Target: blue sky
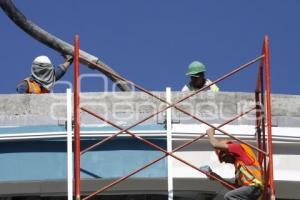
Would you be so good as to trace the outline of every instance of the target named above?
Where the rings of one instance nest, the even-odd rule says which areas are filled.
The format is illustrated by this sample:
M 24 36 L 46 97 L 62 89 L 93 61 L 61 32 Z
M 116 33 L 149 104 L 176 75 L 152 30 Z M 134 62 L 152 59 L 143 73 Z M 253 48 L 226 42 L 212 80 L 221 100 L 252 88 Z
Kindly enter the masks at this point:
M 213 80 L 239 66 L 256 57 L 260 54 L 264 35 L 268 34 L 270 39 L 271 55 L 271 73 L 272 93 L 291 94 L 300 94 L 299 89 L 300 82 L 298 77 L 300 72 L 299 56 L 300 52 L 300 0 L 253 0 L 249 1 L 233 0 L 163 0 L 76 0 L 20 1 L 14 0 L 15 4 L 23 13 L 29 19 L 56 36 L 68 42 L 73 43 L 75 33 L 79 33 L 82 49 L 98 57 L 104 62 L 128 79 L 150 90 L 163 91 L 168 85 L 174 90 L 180 90 L 188 80 L 185 74 L 189 63 L 194 60 L 199 60 L 207 66 L 207 77 Z M 17 27 L 2 11 L 0 11 L 1 53 L 0 93 L 15 93 L 15 88 L 18 83 L 29 75 L 32 60 L 37 56 L 43 54 L 49 56 L 54 64 L 60 64 L 63 60 L 59 54 L 33 39 Z M 252 67 L 219 84 L 222 91 L 235 91 L 250 92 L 254 91 L 257 65 Z M 103 83 L 100 79 L 92 78 L 82 84 L 84 91 L 104 91 Z M 64 81 L 73 81 L 73 66 L 63 78 Z M 81 73 L 99 73 L 82 66 Z M 64 86 L 58 86 L 55 91 L 64 92 Z

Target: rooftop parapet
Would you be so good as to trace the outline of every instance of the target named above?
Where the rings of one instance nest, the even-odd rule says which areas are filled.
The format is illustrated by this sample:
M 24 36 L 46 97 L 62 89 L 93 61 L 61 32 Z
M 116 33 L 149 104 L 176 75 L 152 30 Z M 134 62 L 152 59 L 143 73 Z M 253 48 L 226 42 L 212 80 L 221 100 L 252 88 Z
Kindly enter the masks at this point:
M 0 95 L 0 126 L 48 125 L 60 124 L 64 124 L 66 120 L 66 94 L 61 93 L 57 94 L 32 95 L 25 94 L 23 95 L 18 94 L 10 95 Z M 154 112 L 162 109 L 167 105 L 146 94 L 139 92 L 98 92 L 96 93 L 81 93 L 81 105 L 91 109 L 102 116 L 108 119 L 123 125 L 129 125 L 148 116 Z M 203 92 L 180 103 L 177 105 L 190 113 L 199 117 L 211 123 L 221 123 L 230 118 L 255 106 L 254 93 L 230 92 L 221 92 L 217 93 L 207 92 Z M 286 95 L 272 94 L 272 104 L 273 126 L 286 127 L 299 127 L 300 121 L 300 96 L 296 95 Z M 174 108 L 172 117 L 173 123 L 197 123 L 190 117 Z M 249 124 L 253 125 L 255 122 L 255 110 L 251 113 L 232 123 L 235 124 Z M 102 122 L 83 112 L 80 117 L 83 124 L 97 124 Z M 147 124 L 163 123 L 165 119 L 165 114 L 163 112 L 145 122 Z M 172 101 L 173 103 L 187 95 L 187 93 L 179 92 L 172 92 Z M 165 92 L 153 92 L 157 95 L 165 100 Z

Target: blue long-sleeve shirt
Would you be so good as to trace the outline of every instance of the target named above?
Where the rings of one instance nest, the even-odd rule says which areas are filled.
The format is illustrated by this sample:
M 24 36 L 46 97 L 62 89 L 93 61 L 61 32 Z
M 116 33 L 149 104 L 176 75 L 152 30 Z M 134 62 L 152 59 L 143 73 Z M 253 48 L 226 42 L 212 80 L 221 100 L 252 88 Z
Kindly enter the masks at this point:
M 66 71 L 66 70 L 63 66 L 62 64 L 60 65 L 53 70 L 55 70 L 54 74 L 55 72 L 55 79 L 56 81 L 62 78 Z M 28 87 L 29 87 L 26 81 L 22 81 L 17 87 L 16 89 L 17 93 L 27 93 L 28 91 Z

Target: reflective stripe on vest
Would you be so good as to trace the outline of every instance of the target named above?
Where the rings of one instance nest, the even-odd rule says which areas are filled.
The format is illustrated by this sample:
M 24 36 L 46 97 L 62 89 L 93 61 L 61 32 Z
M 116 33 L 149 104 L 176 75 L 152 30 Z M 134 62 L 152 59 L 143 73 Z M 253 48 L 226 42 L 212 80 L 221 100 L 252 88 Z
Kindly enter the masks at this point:
M 257 186 L 261 187 L 263 185 L 262 180 L 262 175 L 261 166 L 260 166 L 255 154 L 254 153 L 252 149 L 249 146 L 242 144 L 241 145 L 244 151 L 247 155 L 252 161 L 252 163 L 248 165 L 247 165 L 242 161 L 238 161 L 235 163 L 236 171 L 236 178 L 240 186 L 247 186 L 251 185 L 253 186 Z
M 34 80 L 27 78 L 29 79 L 25 79 L 26 83 L 27 81 L 28 87 L 28 93 L 31 94 L 35 94 L 48 93 L 50 92 L 46 89 L 42 87 L 36 82 Z
M 244 166 L 240 165 L 239 168 L 238 173 L 239 171 L 238 175 L 240 180 L 242 184 L 242 185 L 246 185 L 261 186 L 263 185 L 261 181 L 249 172 L 250 171 L 249 168 L 254 166 L 248 166 L 250 165 L 246 166 L 246 165 Z M 257 170 L 260 170 L 260 166 L 259 169 Z

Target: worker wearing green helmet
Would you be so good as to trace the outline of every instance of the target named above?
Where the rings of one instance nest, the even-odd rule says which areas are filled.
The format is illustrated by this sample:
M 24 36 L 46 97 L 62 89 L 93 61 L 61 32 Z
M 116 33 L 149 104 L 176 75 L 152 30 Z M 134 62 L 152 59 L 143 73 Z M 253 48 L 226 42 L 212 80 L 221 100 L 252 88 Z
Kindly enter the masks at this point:
M 198 90 L 212 83 L 210 80 L 205 78 L 205 75 L 206 69 L 204 64 L 198 61 L 193 61 L 189 66 L 186 75 L 188 75 L 190 78 L 190 82 L 183 87 L 182 90 L 183 91 L 193 91 Z M 218 92 L 219 90 L 218 86 L 217 86 L 214 84 L 204 90 L 205 91 L 209 90 L 214 92 Z

